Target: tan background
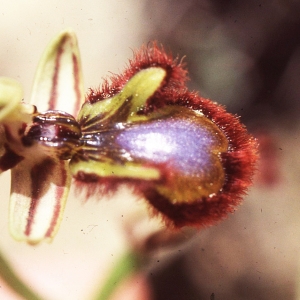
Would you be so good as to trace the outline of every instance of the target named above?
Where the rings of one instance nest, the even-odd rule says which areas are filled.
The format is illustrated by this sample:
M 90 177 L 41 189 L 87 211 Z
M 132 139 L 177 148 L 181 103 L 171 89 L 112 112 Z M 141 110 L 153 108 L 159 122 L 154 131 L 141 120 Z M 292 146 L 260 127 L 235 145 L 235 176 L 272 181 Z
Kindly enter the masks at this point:
M 156 299 L 181 300 L 192 294 L 203 299 L 211 299 L 213 292 L 216 299 L 295 299 L 300 244 L 299 157 L 299 124 L 295 115 L 299 114 L 299 46 L 295 45 L 288 60 L 284 63 L 283 74 L 272 91 L 267 90 L 258 105 L 253 105 L 256 93 L 265 85 L 259 63 L 260 54 L 268 47 L 270 56 L 278 47 L 277 43 L 273 48 L 271 43 L 285 24 L 295 24 L 300 17 L 294 6 L 297 1 L 269 1 L 267 6 L 254 0 L 235 5 L 237 1 L 230 1 L 227 7 L 219 1 L 152 1 L 116 0 L 108 1 L 23 1 L 12 0 L 0 2 L 0 75 L 13 77 L 23 83 L 26 101 L 29 95 L 36 66 L 42 52 L 49 41 L 60 30 L 71 27 L 77 32 L 82 59 L 86 87 L 97 86 L 109 71 L 116 72 L 122 68 L 132 53 L 132 49 L 154 38 L 163 41 L 166 46 L 183 55 L 187 54 L 188 66 L 194 70 L 191 85 L 195 88 L 201 87 L 205 95 L 229 106 L 232 111 L 248 116 L 245 120 L 256 129 L 267 129 L 274 139 L 275 147 L 273 152 L 275 159 L 267 168 L 267 172 L 278 173 L 278 180 L 275 185 L 264 184 L 259 172 L 254 187 L 240 209 L 225 222 L 200 232 L 198 243 L 166 269 L 158 270 L 150 278 L 155 284 Z M 93 294 L 96 283 L 100 283 L 109 267 L 115 263 L 116 258 L 129 243 L 123 232 L 122 214 L 130 219 L 131 213 L 135 211 L 137 203 L 128 191 L 122 191 L 115 200 L 91 201 L 83 205 L 81 200 L 71 193 L 60 230 L 52 244 L 30 246 L 16 242 L 9 236 L 8 225 L 9 172 L 0 176 L 0 246 L 19 273 L 33 287 L 48 299 L 82 300 Z M 0 283 L 0 299 L 19 299 L 8 292 L 4 284 Z M 287 103 L 294 118 L 279 108 L 277 112 L 271 109 L 280 103 Z M 283 38 L 294 30 L 292 26 L 281 33 Z M 278 55 L 270 74 L 276 74 Z M 269 102 L 263 101 L 268 94 L 272 95 Z M 285 39 L 282 49 L 289 45 Z M 197 4 L 198 10 L 193 7 Z

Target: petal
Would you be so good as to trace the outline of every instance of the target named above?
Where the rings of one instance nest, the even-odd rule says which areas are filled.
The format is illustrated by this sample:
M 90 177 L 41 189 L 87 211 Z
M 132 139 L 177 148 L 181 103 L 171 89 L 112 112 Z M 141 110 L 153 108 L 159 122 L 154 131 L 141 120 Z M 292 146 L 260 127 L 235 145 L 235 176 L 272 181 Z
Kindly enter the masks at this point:
M 25 241 L 31 244 L 35 244 L 43 240 L 51 240 L 56 233 L 60 223 L 68 194 L 70 185 L 70 177 L 68 169 L 68 163 L 64 161 L 56 161 L 48 157 L 41 160 L 37 163 L 34 161 L 24 160 L 12 169 L 12 177 L 10 207 L 10 230 L 12 235 L 16 240 Z
M 84 104 L 78 116 L 79 122 L 85 130 L 89 130 L 89 127 L 97 126 L 97 123 L 102 124 L 109 121 L 117 122 L 128 121 L 135 121 L 145 119 L 145 117 L 138 113 L 144 108 L 148 99 L 158 90 L 166 76 L 166 71 L 159 67 L 152 67 L 141 71 L 140 71 L 131 78 L 123 88 L 121 92 L 111 98 L 92 103 L 88 101 Z M 125 118 L 122 110 L 126 112 Z
M 88 161 L 80 160 L 76 159 L 70 161 L 70 168 L 72 175 L 78 179 L 80 178 L 84 181 L 90 174 L 93 178 L 98 177 L 103 177 L 101 178 L 112 176 L 110 177 L 131 178 L 137 178 L 143 180 L 158 180 L 160 177 L 160 173 L 157 169 L 153 167 L 140 165 L 136 163 L 127 162 L 122 164 L 118 164 L 117 162 L 112 162 L 108 160 L 103 157 L 95 155 L 93 158 Z M 103 159 L 101 162 L 101 157 Z
M 65 111 L 71 114 L 76 115 L 80 108 L 84 100 L 83 76 L 82 75 L 80 55 L 75 34 L 69 30 L 65 30 L 52 40 L 43 55 L 39 64 L 36 75 L 33 88 L 31 103 L 37 106 L 39 111 L 54 110 L 60 110 Z

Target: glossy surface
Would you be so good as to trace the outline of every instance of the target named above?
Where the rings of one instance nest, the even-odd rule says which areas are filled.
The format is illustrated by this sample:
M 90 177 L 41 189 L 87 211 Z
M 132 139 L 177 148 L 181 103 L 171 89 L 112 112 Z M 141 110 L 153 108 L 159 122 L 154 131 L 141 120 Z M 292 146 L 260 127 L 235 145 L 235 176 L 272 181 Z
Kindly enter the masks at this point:
M 176 108 L 181 115 L 174 116 L 164 119 L 153 120 L 133 125 L 121 131 L 115 139 L 116 144 L 126 151 L 129 159 L 142 160 L 146 160 L 155 164 L 164 163 L 169 164 L 177 170 L 187 175 L 198 174 L 201 170 L 205 172 L 206 168 L 208 173 L 214 164 L 211 160 L 213 153 L 218 153 L 218 150 L 222 151 L 226 150 L 226 144 L 223 135 L 215 125 L 202 115 L 198 115 L 195 113 L 188 112 L 184 107 Z M 194 115 L 194 120 L 188 119 Z

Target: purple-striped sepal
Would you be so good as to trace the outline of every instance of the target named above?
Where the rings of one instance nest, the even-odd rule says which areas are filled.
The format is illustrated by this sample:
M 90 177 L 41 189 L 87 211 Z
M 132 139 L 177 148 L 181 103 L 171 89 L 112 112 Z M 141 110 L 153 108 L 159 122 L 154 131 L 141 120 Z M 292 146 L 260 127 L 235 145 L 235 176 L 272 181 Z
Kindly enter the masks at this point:
M 71 179 L 68 170 L 68 162 L 55 160 L 49 157 L 46 157 L 37 163 L 35 159 L 30 160 L 28 159 L 21 162 L 16 167 L 12 169 L 12 177 L 10 207 L 10 232 L 15 239 L 21 241 L 25 241 L 31 244 L 35 244 L 43 240 L 51 240 L 57 232 L 62 217 L 68 194 Z

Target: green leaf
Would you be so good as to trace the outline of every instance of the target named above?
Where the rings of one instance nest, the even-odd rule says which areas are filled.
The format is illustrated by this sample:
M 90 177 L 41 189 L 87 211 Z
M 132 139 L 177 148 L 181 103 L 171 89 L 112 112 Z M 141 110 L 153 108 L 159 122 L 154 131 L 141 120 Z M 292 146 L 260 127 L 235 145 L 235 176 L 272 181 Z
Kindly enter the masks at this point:
M 94 300 L 109 300 L 113 293 L 123 282 L 123 281 L 127 279 L 133 274 L 140 270 L 141 266 L 142 266 L 140 257 L 136 253 L 132 252 L 128 252 L 123 255 L 116 263 L 114 268 L 109 275 L 106 280 L 102 288 L 98 292 Z
M 43 300 L 39 296 L 28 287 L 17 275 L 3 256 L 3 255 L 0 251 L 0 276 L 12 290 L 23 298 L 29 300 Z

